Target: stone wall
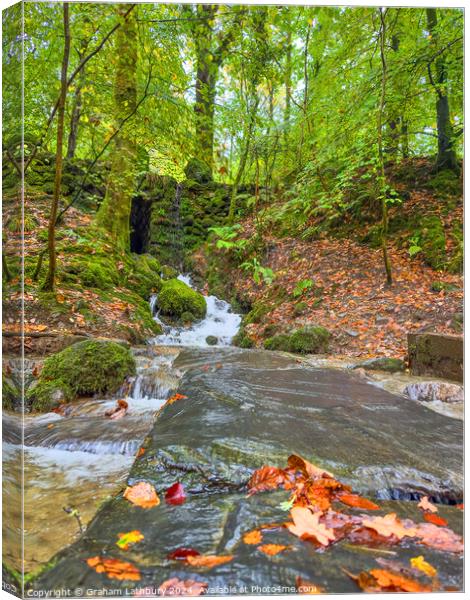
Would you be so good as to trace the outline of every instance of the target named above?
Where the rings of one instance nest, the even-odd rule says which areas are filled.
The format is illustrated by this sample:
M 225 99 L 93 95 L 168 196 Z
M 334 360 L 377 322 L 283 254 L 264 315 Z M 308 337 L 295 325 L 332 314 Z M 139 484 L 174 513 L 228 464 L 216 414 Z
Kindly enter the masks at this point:
M 448 335 L 433 333 L 421 333 L 413 334 L 409 333 L 408 338 L 409 364 L 412 374 L 417 375 L 431 375 L 453 380 L 458 381 L 463 381 L 463 337 L 455 335 Z

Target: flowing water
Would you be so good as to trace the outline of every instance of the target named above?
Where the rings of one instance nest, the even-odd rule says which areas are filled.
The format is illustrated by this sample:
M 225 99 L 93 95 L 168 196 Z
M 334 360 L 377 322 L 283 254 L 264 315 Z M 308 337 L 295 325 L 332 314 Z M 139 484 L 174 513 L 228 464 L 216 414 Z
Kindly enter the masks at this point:
M 155 312 L 158 302 L 158 296 L 151 297 L 151 309 L 157 321 L 162 325 L 164 333 L 153 340 L 154 344 L 174 346 L 199 347 L 208 347 L 207 339 L 209 336 L 217 338 L 216 347 L 225 347 L 230 345 L 233 338 L 238 331 L 241 321 L 241 316 L 232 311 L 230 304 L 211 295 L 205 297 L 207 308 L 206 318 L 188 327 L 169 326 L 164 324 Z M 187 275 L 179 275 L 178 279 L 192 287 L 191 278 Z
M 240 316 L 232 312 L 230 305 L 212 296 L 207 296 L 207 318 L 189 327 L 164 326 L 164 334 L 151 340 L 146 348 L 134 349 L 139 369 L 127 398 L 129 414 L 112 422 L 103 415 L 121 397 L 84 399 L 72 404 L 66 417 L 53 414 L 26 417 L 24 457 L 25 479 L 26 571 L 34 570 L 66 545 L 75 542 L 59 556 L 58 563 L 35 582 L 36 589 L 84 586 L 97 590 L 105 586 L 129 589 L 129 582 L 103 580 L 103 576 L 88 568 L 84 559 L 99 554 L 120 557 L 138 566 L 143 576 L 139 585 L 152 587 L 171 577 L 194 578 L 194 573 L 165 559 L 167 552 L 186 545 L 208 554 L 235 554 L 235 559 L 203 576 L 215 592 L 259 593 L 257 586 L 293 585 L 297 574 L 334 592 L 355 592 L 355 586 L 342 572 L 343 567 L 354 572 L 376 566 L 374 553 L 348 548 L 347 544 L 335 544 L 331 551 L 319 553 L 298 539 L 294 551 L 271 558 L 242 543 L 242 533 L 263 523 L 284 522 L 286 515 L 279 504 L 287 498 L 285 491 L 248 497 L 240 487 L 262 464 L 285 465 L 288 455 L 294 452 L 322 465 L 359 492 L 382 501 L 384 511 L 420 519 L 415 500 L 425 493 L 441 505 L 439 513 L 460 533 L 463 513 L 451 506 L 462 500 L 462 423 L 364 381 L 356 372 L 312 365 L 281 354 L 257 350 L 242 350 L 229 346 L 240 325 Z M 151 482 L 160 495 L 177 480 L 183 483 L 189 497 L 182 506 L 161 505 L 148 511 L 137 509 L 121 497 L 123 486 L 143 480 Z M 13 482 L 20 454 L 20 418 L 10 415 L 6 416 L 7 518 L 12 524 L 19 517 L 20 495 Z M 461 588 L 461 559 L 411 544 L 400 552 L 400 560 L 421 554 L 437 568 L 444 583 Z M 139 528 L 146 540 L 122 554 L 116 547 L 117 533 Z M 18 532 L 12 527 L 7 531 L 12 547 L 6 563 L 18 569 Z M 267 543 L 293 544 L 293 538 L 284 530 L 266 538 Z M 81 536 L 77 519 L 63 511 L 63 507 L 76 508 L 87 531 Z M 161 407 L 176 389 L 186 399 Z M 150 304 L 157 320 L 158 297 L 153 297 Z M 210 335 L 218 338 L 216 347 L 209 347 L 206 339 Z M 98 506 L 112 496 L 94 519 Z M 146 451 L 135 458 L 143 443 Z M 191 285 L 188 275 L 179 278 Z

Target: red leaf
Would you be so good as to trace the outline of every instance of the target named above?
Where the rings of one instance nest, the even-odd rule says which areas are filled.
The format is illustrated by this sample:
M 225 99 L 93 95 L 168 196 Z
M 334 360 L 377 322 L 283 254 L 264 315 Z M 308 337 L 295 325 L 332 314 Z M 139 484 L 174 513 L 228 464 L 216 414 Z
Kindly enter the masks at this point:
M 431 513 L 426 513 L 422 516 L 425 520 L 438 526 L 447 526 L 448 524 L 447 520 L 435 514 Z
M 182 484 L 177 482 L 166 490 L 165 497 L 165 501 L 169 504 L 174 505 L 178 505 L 184 503 L 186 499 L 186 495 L 184 491 L 184 488 Z
M 196 550 L 191 548 L 181 547 L 168 554 L 167 557 L 170 560 L 186 560 L 188 556 L 198 556 L 201 554 Z

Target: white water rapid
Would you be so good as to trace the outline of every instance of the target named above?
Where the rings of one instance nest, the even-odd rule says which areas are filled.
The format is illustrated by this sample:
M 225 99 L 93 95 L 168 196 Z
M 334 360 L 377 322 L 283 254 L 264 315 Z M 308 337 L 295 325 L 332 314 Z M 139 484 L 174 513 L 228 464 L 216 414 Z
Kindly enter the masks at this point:
M 210 336 L 217 337 L 217 344 L 211 344 L 217 347 L 229 346 L 237 333 L 241 322 L 241 316 L 233 312 L 230 304 L 212 295 L 205 297 L 207 308 L 207 313 L 204 319 L 188 327 L 169 326 L 162 322 L 155 310 L 158 305 L 158 296 L 151 296 L 150 305 L 155 320 L 162 325 L 164 333 L 153 340 L 155 344 L 160 345 L 198 347 L 210 347 L 206 340 Z M 178 279 L 193 288 L 190 276 L 186 275 L 179 275 Z

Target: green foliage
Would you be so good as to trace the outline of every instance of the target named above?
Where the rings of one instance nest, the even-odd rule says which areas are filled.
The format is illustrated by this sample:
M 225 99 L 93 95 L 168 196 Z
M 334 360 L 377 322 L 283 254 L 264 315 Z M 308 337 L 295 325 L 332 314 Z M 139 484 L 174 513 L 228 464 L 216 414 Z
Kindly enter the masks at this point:
M 210 167 L 203 161 L 197 158 L 191 158 L 188 163 L 185 169 L 185 175 L 188 180 L 196 181 L 198 183 L 204 184 L 208 183 L 212 181 L 212 175 Z
M 436 269 L 442 268 L 446 260 L 446 242 L 444 229 L 439 217 L 435 216 L 423 218 L 419 234 L 419 245 L 425 260 L 427 264 Z
M 160 307 L 162 314 L 177 318 L 181 318 L 186 312 L 186 319 L 190 313 L 195 320 L 203 319 L 206 314 L 207 306 L 203 295 L 189 287 L 187 284 L 177 279 L 173 279 L 163 282 L 162 288 L 158 296 L 158 306 Z
M 7 381 L 5 373 L 2 373 L 2 408 L 5 410 L 13 410 L 14 406 L 16 400 L 20 398 L 21 394 Z
M 314 286 L 314 282 L 310 279 L 306 279 L 296 283 L 295 287 L 293 291 L 293 297 L 298 298 L 305 294 L 304 293 L 308 291 Z
M 462 194 L 462 182 L 459 176 L 455 172 L 445 169 L 435 174 L 428 183 L 428 185 L 438 196 L 457 196 Z
M 272 269 L 268 267 L 264 267 L 261 265 L 256 257 L 244 262 L 239 266 L 244 270 L 252 273 L 252 277 L 256 284 L 261 284 L 262 282 L 268 285 L 271 285 L 275 279 L 275 275 Z
M 58 353 L 47 358 L 40 375 L 38 383 L 42 383 L 43 389 L 47 389 L 46 383 L 55 383 L 60 387 L 65 383 L 73 395 L 90 395 L 96 393 L 115 392 L 123 383 L 125 378 L 135 374 L 135 361 L 129 349 L 117 343 L 109 341 L 87 340 L 72 345 Z

